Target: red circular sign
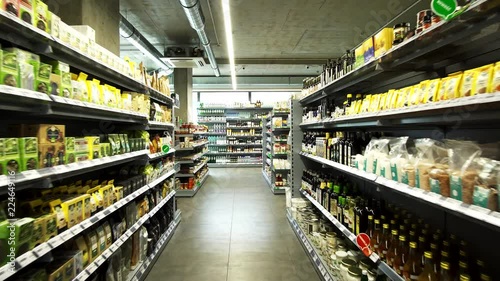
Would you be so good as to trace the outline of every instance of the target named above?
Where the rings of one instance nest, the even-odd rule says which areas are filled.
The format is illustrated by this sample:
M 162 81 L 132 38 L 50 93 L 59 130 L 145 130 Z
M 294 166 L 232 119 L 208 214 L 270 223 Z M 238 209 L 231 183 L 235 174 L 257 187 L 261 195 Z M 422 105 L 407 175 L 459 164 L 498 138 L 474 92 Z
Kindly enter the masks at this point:
M 370 238 L 367 234 L 363 233 L 359 233 L 361 234 L 357 235 L 356 240 L 358 246 L 367 257 L 371 255 L 372 253 L 372 251 L 370 247 Z

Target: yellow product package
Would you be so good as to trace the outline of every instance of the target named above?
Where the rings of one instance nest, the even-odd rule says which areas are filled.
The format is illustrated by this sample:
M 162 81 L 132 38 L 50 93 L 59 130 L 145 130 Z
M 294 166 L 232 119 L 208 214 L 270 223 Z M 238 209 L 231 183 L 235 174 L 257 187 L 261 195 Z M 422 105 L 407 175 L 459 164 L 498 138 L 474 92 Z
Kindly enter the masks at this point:
M 359 113 L 364 113 L 368 112 L 368 111 L 370 107 L 371 99 L 371 95 L 366 95 L 363 101 L 361 109 Z
M 102 104 L 101 102 L 100 95 L 100 91 L 99 86 L 100 82 L 99 81 L 94 79 L 95 80 L 90 81 L 86 81 L 86 82 L 88 93 L 89 100 L 88 101 L 95 104 Z
M 477 72 L 473 69 L 474 70 L 468 70 L 463 73 L 462 80 L 460 87 L 459 93 L 459 97 L 464 97 L 471 96 L 473 91 L 473 87 L 475 78 Z
M 462 73 L 458 73 L 450 76 L 449 77 L 450 79 L 446 82 L 445 91 L 445 99 L 448 100 L 454 99 L 459 97 L 459 91 L 462 78 L 463 74 Z
M 380 99 L 381 95 L 379 94 L 374 94 L 373 96 L 372 94 L 369 110 L 369 112 L 375 112 L 379 109 L 378 108 L 380 102 Z
M 396 108 L 402 108 L 407 106 L 409 99 L 409 95 L 411 92 L 411 87 L 405 87 L 407 88 L 400 89 Z
M 394 92 L 394 90 L 390 89 L 392 90 L 389 90 L 386 94 L 386 95 L 383 107 L 382 111 L 383 110 L 391 109 L 390 108 L 390 106 Z
M 435 102 L 437 98 L 437 94 L 440 88 L 441 83 L 441 79 L 439 78 L 431 80 L 428 83 L 426 91 L 424 94 L 423 101 L 424 99 L 423 103 L 426 103 Z
M 500 92 L 500 62 L 497 62 L 494 67 L 494 71 L 493 76 L 491 80 L 490 91 L 488 92 L 493 93 Z
M 427 101 L 427 93 L 429 86 L 430 81 L 429 80 L 425 80 L 421 82 L 418 87 L 419 87 L 419 91 L 418 102 L 420 104 L 425 104 Z
M 493 77 L 494 67 L 493 63 L 489 65 L 486 65 L 475 69 L 476 73 L 473 84 L 474 84 L 472 92 L 472 95 L 481 94 L 482 94 L 490 92 L 491 85 L 491 81 Z
M 441 101 L 446 100 L 446 90 L 447 84 L 450 79 L 450 77 L 446 77 L 442 79 L 441 78 L 441 82 L 436 95 L 435 101 Z
M 420 104 L 420 97 L 421 95 L 420 84 L 419 84 L 411 87 L 410 94 L 409 93 L 410 98 L 409 99 L 408 106 L 412 106 Z
M 380 99 L 379 104 L 377 110 L 377 111 L 381 111 L 385 109 L 386 98 L 387 98 L 388 93 L 382 93 L 384 94 L 380 94 Z

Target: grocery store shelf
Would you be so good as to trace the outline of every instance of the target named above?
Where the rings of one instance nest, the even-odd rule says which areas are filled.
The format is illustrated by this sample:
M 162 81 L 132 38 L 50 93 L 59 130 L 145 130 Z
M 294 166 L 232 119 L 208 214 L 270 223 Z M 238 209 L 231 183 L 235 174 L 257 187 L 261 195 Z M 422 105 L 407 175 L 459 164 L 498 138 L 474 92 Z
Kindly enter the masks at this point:
M 309 240 L 298 224 L 287 211 L 287 217 L 289 222 L 297 237 L 311 261 L 315 269 L 323 281 L 338 281 L 332 277 L 329 271 L 328 264 L 325 262 L 323 260 L 317 252 L 313 245 Z
M 225 124 L 226 122 L 226 120 L 222 120 L 224 121 L 198 121 L 198 123 L 203 124 Z
M 267 165 L 271 166 L 271 160 L 269 159 L 267 159 L 266 162 Z
M 170 123 L 163 122 L 149 121 L 148 123 L 147 130 L 163 130 L 172 129 L 176 126 L 174 124 Z
M 148 91 L 151 99 L 152 99 L 159 102 L 170 105 L 174 105 L 174 99 L 162 93 L 157 90 L 152 88 L 148 88 Z
M 204 142 L 195 143 L 191 146 L 193 147 L 181 148 L 176 147 L 176 150 L 179 151 L 189 151 L 194 150 L 194 149 L 205 145 L 208 144 L 208 141 L 202 141 Z
M 261 163 L 208 163 L 208 167 L 215 168 L 250 168 L 259 167 L 263 164 Z
M 5 194 L 7 191 L 7 187 L 9 183 L 14 185 L 19 192 L 21 186 L 32 182 L 42 180 L 46 183 L 81 174 L 117 165 L 144 157 L 149 152 L 145 150 L 128 153 L 91 160 L 84 161 L 70 164 L 22 172 L 17 174 L 13 177 L 8 177 L 4 175 L 0 175 L 0 194 Z M 45 184 L 41 185 L 39 184 L 38 188 L 44 188 Z
M 231 130 L 238 129 L 244 130 L 251 129 L 261 129 L 263 128 L 258 126 L 256 127 L 257 126 L 249 127 L 242 127 L 234 126 L 236 127 L 228 126 L 227 125 L 226 129 L 233 129 Z
M 180 173 L 176 174 L 177 179 L 178 178 L 185 177 L 194 177 L 194 173 L 195 174 L 208 163 L 208 160 L 205 160 L 205 161 L 197 166 L 193 171 L 193 173 L 186 173 L 188 174 Z
M 272 188 L 272 184 L 271 180 L 268 175 L 266 171 L 263 168 L 262 172 L 264 180 L 265 180 L 270 188 Z
M 271 187 L 271 192 L 275 195 L 285 195 L 286 191 L 284 186 L 282 187 L 277 188 L 275 184 L 274 183 Z
M 193 132 L 195 133 L 185 134 L 175 134 L 176 137 L 194 137 L 196 135 L 201 135 L 209 133 L 207 132 Z
M 414 126 L 434 124 L 441 125 L 456 125 L 458 119 L 461 124 L 469 123 L 468 124 L 480 122 L 484 124 L 484 120 L 500 120 L 500 115 L 497 113 L 500 108 L 500 92 L 490 94 L 485 94 L 432 103 L 418 105 L 404 108 L 388 110 L 372 113 L 367 113 L 351 116 L 345 116 L 334 119 L 327 119 L 317 122 L 309 122 L 300 124 L 301 128 L 306 129 L 341 128 L 382 127 L 389 127 Z M 464 114 L 467 114 L 467 118 L 463 118 Z
M 273 157 L 279 157 L 288 156 L 289 153 L 287 152 L 285 153 L 273 153 Z
M 457 200 L 439 195 L 435 193 L 422 190 L 418 188 L 414 188 L 402 183 L 397 182 L 369 173 L 324 159 L 320 157 L 309 155 L 310 154 L 301 153 L 301 155 L 319 163 L 332 167 L 339 170 L 361 178 L 400 193 L 442 209 L 449 212 L 449 213 L 459 215 L 470 220 L 477 222 L 497 230 L 500 226 L 500 213 L 488 210 L 488 209 L 466 204 Z
M 272 117 L 277 116 L 286 116 L 290 114 L 290 111 L 274 111 L 273 109 L 272 116 Z
M 130 272 L 126 280 L 127 281 L 141 281 L 145 280 L 150 271 L 160 256 L 166 246 L 170 240 L 174 233 L 181 220 L 181 213 L 179 209 L 176 213 L 174 221 L 172 221 L 169 227 L 161 237 L 157 243 L 155 248 L 152 254 L 135 269 L 134 271 Z
M 240 117 L 234 118 L 230 117 L 226 117 L 226 120 L 229 121 L 259 121 L 262 119 L 260 118 L 238 118 Z
M 0 280 L 5 280 L 10 277 L 56 248 L 68 241 L 99 222 L 127 204 L 136 198 L 142 195 L 155 186 L 148 184 L 139 189 L 105 209 L 60 234 L 41 244 L 31 250 L 16 258 L 15 262 L 16 266 L 14 270 L 11 270 L 11 265 L 9 264 L 0 267 Z M 175 192 L 168 194 L 167 198 L 172 197 L 175 193 Z M 171 176 L 176 172 L 172 171 Z
M 148 156 L 149 160 L 153 160 L 161 158 L 171 154 L 175 153 L 176 150 L 172 148 L 170 148 L 168 152 L 161 152 L 153 154 L 148 154 Z
M 219 110 L 272 110 L 272 107 L 234 107 L 205 107 L 203 108 L 198 108 L 198 110 L 206 110 L 210 109 Z
M 489 53 L 488 46 L 499 39 L 499 34 L 493 30 L 500 17 L 498 10 L 498 3 L 492 3 L 489 8 L 485 4 L 489 0 L 479 0 L 473 2 L 467 11 L 450 21 L 442 21 L 408 40 L 394 47 L 386 53 L 366 63 L 362 66 L 325 86 L 308 96 L 301 99 L 300 104 L 308 104 L 319 100 L 333 93 L 348 92 L 367 92 L 379 86 L 384 82 L 396 79 L 400 81 L 406 79 L 410 80 L 423 73 L 408 70 L 421 70 L 427 72 L 451 65 L 456 62 L 464 62 L 469 58 Z M 471 53 L 471 47 L 477 51 Z M 484 51 L 477 50 L 485 47 Z
M 224 132 L 203 132 L 205 133 L 200 133 L 200 135 L 219 135 L 224 136 L 227 134 Z
M 207 172 L 203 177 L 195 186 L 193 189 L 181 189 L 177 190 L 177 192 L 176 196 L 179 197 L 193 197 L 203 185 L 208 177 L 209 176 L 209 172 Z
M 208 153 L 206 152 L 201 152 L 192 156 L 190 160 L 181 160 L 177 161 L 177 163 L 182 164 L 194 164 L 194 160 L 195 161 L 202 157 L 206 154 Z
M 262 154 L 262 151 L 258 151 L 254 152 L 211 152 L 206 155 L 241 155 L 258 154 Z
M 284 139 L 274 139 L 273 143 L 274 142 L 288 142 L 288 140 Z
M 262 144 L 260 143 L 248 143 L 244 144 L 209 144 L 209 146 L 220 146 L 224 147 L 229 146 L 244 146 L 242 147 L 249 146 L 262 146 Z
M 173 169 L 169 170 L 169 171 L 164 173 L 156 179 L 149 183 L 149 185 L 150 187 L 154 187 L 160 184 L 168 178 L 170 177 L 179 171 L 179 167 L 177 164 Z
M 141 227 L 148 219 L 152 217 L 177 193 L 173 191 L 155 207 L 148 213 L 141 218 L 133 225 L 116 241 L 106 250 L 102 253 L 79 274 L 72 280 L 85 280 L 88 278 L 105 262 Z
M 262 137 L 262 135 L 239 135 L 241 136 L 235 135 L 227 135 L 228 138 L 241 138 L 256 137 Z
M 279 169 L 274 167 L 273 165 L 272 170 L 272 171 L 276 172 L 277 171 L 289 171 L 292 169 L 288 168 L 279 168 Z
M 272 130 L 274 131 L 289 130 L 290 130 L 290 127 L 273 127 Z

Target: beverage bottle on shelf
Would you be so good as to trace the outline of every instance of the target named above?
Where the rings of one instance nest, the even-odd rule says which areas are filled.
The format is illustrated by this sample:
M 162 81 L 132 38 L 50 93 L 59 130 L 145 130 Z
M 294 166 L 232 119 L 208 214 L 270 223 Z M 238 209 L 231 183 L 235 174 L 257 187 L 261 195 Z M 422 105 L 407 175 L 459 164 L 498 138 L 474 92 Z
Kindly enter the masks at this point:
M 418 239 L 418 248 L 420 252 L 422 264 L 425 264 L 425 252 L 426 252 L 431 249 L 429 248 L 425 237 L 423 236 L 419 236 Z
M 343 212 L 344 212 L 343 216 L 344 220 L 343 224 L 350 232 L 354 232 L 352 230 L 352 224 L 351 222 L 352 220 L 350 216 L 351 214 L 351 207 L 352 209 L 351 201 L 351 197 L 347 195 L 344 195 L 343 197 L 345 201 Z
M 367 226 L 368 216 L 365 207 L 365 202 L 362 198 L 360 201 L 360 203 L 357 209 L 356 220 L 356 232 L 355 234 L 357 235 L 361 233 L 366 230 Z
M 468 264 L 466 261 L 459 261 L 458 266 L 459 264 L 458 273 L 456 276 L 458 276 L 465 275 L 470 276 Z M 460 279 L 456 278 L 457 281 Z
M 398 254 L 398 246 L 399 248 L 398 238 L 399 238 L 397 229 L 392 229 L 391 232 L 391 238 L 388 243 L 385 244 L 388 245 L 387 250 L 385 257 L 387 265 L 392 268 L 394 263 L 395 258 Z
M 389 224 L 385 223 L 382 226 L 382 233 L 380 237 L 380 241 L 378 244 L 378 254 L 381 258 L 382 259 L 386 259 L 387 254 L 390 247 L 391 237 L 390 229 Z
M 437 275 L 435 271 L 435 266 L 433 262 L 432 252 L 428 251 L 424 251 L 425 260 L 424 267 L 422 272 L 419 275 L 417 280 L 420 281 L 436 281 L 438 280 Z
M 368 214 L 367 217 L 367 226 L 366 233 L 371 239 L 374 235 L 374 216 L 372 214 Z
M 379 246 L 381 243 L 381 239 L 382 231 L 380 221 L 379 219 L 374 219 L 374 223 L 373 236 L 371 236 L 371 241 L 370 243 L 373 250 L 377 253 L 379 252 Z
M 333 182 L 332 190 L 330 200 L 330 212 L 333 216 L 334 217 L 338 219 L 338 208 L 337 210 L 338 199 L 340 191 L 340 187 L 338 184 L 337 180 L 335 179 Z
M 337 220 L 342 224 L 344 224 L 344 211 L 343 213 L 344 205 L 344 197 L 341 195 L 338 196 L 337 209 Z
M 400 235 L 399 238 L 399 243 L 397 249 L 397 253 L 394 258 L 393 264 L 392 266 L 394 271 L 400 275 L 402 275 L 403 274 L 404 266 L 408 260 L 409 256 L 409 249 L 405 235 Z
M 324 179 L 325 185 L 324 183 L 323 198 L 322 205 L 328 212 L 329 210 L 330 198 L 330 194 L 329 190 L 330 190 L 328 186 L 329 180 L 329 176 L 327 175 L 325 175 Z
M 340 132 L 339 135 L 339 144 L 338 148 L 339 152 L 339 158 L 337 162 L 341 164 L 345 164 L 345 142 L 344 133 Z
M 432 241 L 429 247 L 432 254 L 435 266 L 436 266 L 435 271 L 438 272 L 439 272 L 439 266 L 441 261 L 441 257 L 439 248 L 439 244 L 438 244 L 434 241 Z
M 347 133 L 344 145 L 344 164 L 350 167 L 352 166 L 351 159 L 352 161 L 352 152 L 353 144 L 352 140 L 351 135 L 350 133 Z
M 422 268 L 421 257 L 418 250 L 417 242 L 410 242 L 410 246 L 409 257 L 405 264 L 403 268 L 403 276 L 406 281 L 414 280 L 418 280 L 418 278 L 421 272 L 422 272 Z
M 440 270 L 439 275 L 438 277 L 440 281 L 453 281 L 453 277 L 451 274 L 450 268 L 450 264 L 448 262 L 444 261 L 443 260 L 440 264 Z

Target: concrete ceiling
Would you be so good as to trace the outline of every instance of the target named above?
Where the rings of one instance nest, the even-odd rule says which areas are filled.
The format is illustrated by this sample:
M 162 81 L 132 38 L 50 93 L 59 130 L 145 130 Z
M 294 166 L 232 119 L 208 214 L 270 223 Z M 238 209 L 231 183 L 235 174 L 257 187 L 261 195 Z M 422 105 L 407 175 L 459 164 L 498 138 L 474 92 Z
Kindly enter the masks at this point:
M 232 17 L 235 53 L 238 75 L 257 75 L 312 76 L 321 71 L 321 64 L 327 59 L 341 56 L 346 50 L 354 47 L 406 8 L 416 2 L 412 0 L 346 0 L 230 0 Z M 196 33 L 190 26 L 178 0 L 120 0 L 120 11 L 161 53 L 168 46 L 195 46 L 199 43 Z M 213 45 L 214 52 L 220 63 L 221 73 L 224 77 L 230 74 L 227 65 L 227 53 L 221 4 L 220 0 L 200 0 L 206 20 L 206 31 Z M 138 61 L 145 61 L 147 65 L 151 65 L 144 55 L 122 38 L 121 47 L 122 56 L 126 55 Z M 429 6 L 430 0 L 424 0 L 407 13 L 407 17 L 396 20 L 396 22 L 408 21 L 414 25 L 417 11 Z M 194 69 L 194 76 L 214 76 L 208 65 L 205 69 Z

